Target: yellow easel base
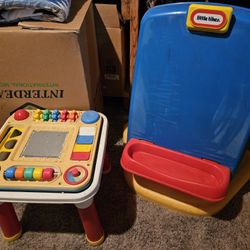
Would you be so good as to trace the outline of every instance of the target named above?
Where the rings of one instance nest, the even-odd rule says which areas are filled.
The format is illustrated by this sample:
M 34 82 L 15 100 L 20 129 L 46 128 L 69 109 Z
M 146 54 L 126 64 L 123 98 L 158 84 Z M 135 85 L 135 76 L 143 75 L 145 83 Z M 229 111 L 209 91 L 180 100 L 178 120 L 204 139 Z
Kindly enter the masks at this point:
M 92 241 L 88 239 L 87 235 L 86 234 L 86 238 L 88 242 L 91 246 L 98 246 L 102 244 L 105 238 L 104 233 L 100 239 L 96 241 Z
M 250 178 L 250 154 L 248 151 L 242 160 L 242 161 L 238 170 L 230 184 L 227 195 L 226 195 L 225 199 L 219 202 L 213 203 L 196 198 L 166 187 L 159 184 L 127 172 L 125 172 L 125 176 L 128 183 L 131 188 L 136 192 L 145 198 L 160 204 L 170 209 L 189 214 L 201 216 L 206 216 L 213 215 L 217 213 L 227 205 L 229 201 L 233 198 L 248 181 Z
M 11 237 L 6 237 L 3 235 L 4 240 L 8 241 L 9 242 L 15 241 L 16 240 L 20 238 L 22 234 L 22 230 L 21 229 L 18 233 Z

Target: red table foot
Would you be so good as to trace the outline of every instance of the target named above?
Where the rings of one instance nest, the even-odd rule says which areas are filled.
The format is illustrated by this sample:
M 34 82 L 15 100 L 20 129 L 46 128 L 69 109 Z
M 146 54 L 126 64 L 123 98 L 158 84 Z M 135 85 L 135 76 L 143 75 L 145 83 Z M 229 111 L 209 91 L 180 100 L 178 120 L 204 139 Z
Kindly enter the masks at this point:
M 104 158 L 103 173 L 104 174 L 108 174 L 111 170 L 111 164 L 108 154 L 106 153 Z
M 82 223 L 83 227 L 85 231 L 87 240 L 89 243 L 90 244 L 94 246 L 100 245 L 104 240 L 104 232 L 101 224 L 99 220 L 97 212 L 94 203 L 92 203 L 89 207 L 85 208 L 78 208 L 78 210 Z
M 14 209 L 13 205 L 10 203 L 3 203 L 1 204 L 0 205 L 0 224 L 2 231 L 4 239 L 8 241 L 13 241 L 17 239 L 21 236 L 22 232 L 21 224 L 19 222 Z

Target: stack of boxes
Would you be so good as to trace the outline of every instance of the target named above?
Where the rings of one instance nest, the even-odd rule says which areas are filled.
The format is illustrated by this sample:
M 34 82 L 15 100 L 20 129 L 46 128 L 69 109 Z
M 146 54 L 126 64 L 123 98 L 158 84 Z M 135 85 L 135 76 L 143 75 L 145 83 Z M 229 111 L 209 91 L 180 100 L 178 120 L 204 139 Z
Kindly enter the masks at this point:
M 113 7 L 105 8 L 105 5 L 97 6 L 99 13 L 110 11 L 110 16 L 116 15 L 116 21 L 109 27 L 102 26 L 101 32 L 98 27 L 109 24 L 103 19 L 95 20 L 97 11 L 91 0 L 82 1 L 76 0 L 71 3 L 70 15 L 65 23 L 27 21 L 19 22 L 18 25 L 4 26 L 0 27 L 0 52 L 1 56 L 0 61 L 0 127 L 10 114 L 20 108 L 48 108 L 88 110 L 93 109 L 101 112 L 102 106 L 102 89 L 105 95 L 112 96 L 122 96 L 122 90 L 125 80 L 125 73 L 123 69 L 125 64 L 124 57 L 124 35 L 115 5 L 106 5 Z M 105 29 L 108 35 L 104 37 L 102 34 Z M 107 50 L 113 46 L 114 48 L 113 52 Z M 100 52 L 106 51 L 98 55 L 98 47 Z
M 124 25 L 117 10 L 117 6 L 110 4 L 95 4 L 96 10 L 95 15 L 97 38 L 98 48 L 101 74 L 102 90 L 104 96 L 119 97 L 124 97 L 125 93 L 126 85 L 126 59 L 125 55 L 126 47 L 125 34 L 125 30 Z

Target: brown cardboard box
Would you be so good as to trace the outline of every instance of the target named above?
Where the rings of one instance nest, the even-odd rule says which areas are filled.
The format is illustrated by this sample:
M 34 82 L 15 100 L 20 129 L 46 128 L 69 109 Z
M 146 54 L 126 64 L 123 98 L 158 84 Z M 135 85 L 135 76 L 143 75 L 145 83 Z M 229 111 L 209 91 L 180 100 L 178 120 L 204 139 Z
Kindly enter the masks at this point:
M 64 109 L 77 109 L 82 110 L 95 109 L 100 110 L 101 97 L 100 88 L 100 74 L 94 20 L 94 13 L 92 1 L 88 0 L 84 1 L 78 0 L 73 0 L 69 17 L 66 23 L 44 22 L 20 22 L 18 26 L 0 27 L 0 34 L 0 123 L 1 125 L 4 121 L 13 110 L 27 103 L 31 103 L 42 107 Z
M 125 46 L 125 42 L 124 29 L 121 23 L 117 9 L 116 5 L 110 4 L 96 4 L 96 10 L 95 14 L 97 38 L 99 57 L 101 73 L 102 90 L 104 96 L 109 96 L 120 97 L 124 95 L 126 69 Z

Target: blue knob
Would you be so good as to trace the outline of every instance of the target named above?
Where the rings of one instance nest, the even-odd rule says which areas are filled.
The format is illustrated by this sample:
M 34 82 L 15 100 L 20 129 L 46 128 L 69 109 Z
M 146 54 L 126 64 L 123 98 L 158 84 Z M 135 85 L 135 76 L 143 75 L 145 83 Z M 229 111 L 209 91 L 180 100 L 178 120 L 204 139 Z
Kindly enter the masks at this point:
M 14 179 L 15 178 L 14 175 L 15 177 L 15 172 L 16 168 L 15 167 L 11 167 L 9 168 L 5 171 L 4 175 L 6 179 Z
M 98 112 L 94 111 L 90 110 L 92 111 L 87 111 L 83 113 L 81 117 L 81 121 L 87 124 L 91 124 L 96 122 L 97 121 L 98 121 L 100 116 Z

